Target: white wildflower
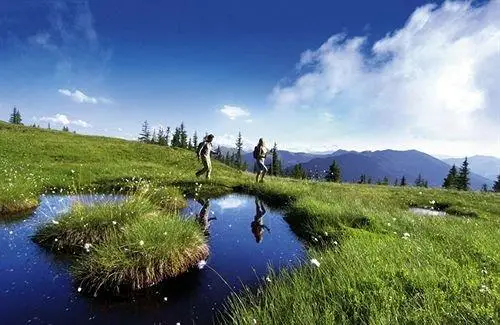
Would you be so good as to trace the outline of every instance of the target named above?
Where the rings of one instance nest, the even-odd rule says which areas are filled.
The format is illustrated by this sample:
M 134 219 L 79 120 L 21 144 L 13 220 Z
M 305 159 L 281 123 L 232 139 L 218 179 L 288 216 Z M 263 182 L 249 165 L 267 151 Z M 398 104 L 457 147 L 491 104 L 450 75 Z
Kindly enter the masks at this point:
M 337 243 L 339 242 L 335 241 L 332 243 L 337 246 L 339 244 Z
M 75 173 L 75 172 L 72 168 L 71 173 Z
M 78 287 L 77 291 L 80 292 L 82 291 L 82 288 L 80 287 Z
M 9 231 L 9 234 L 12 235 L 13 233 L 13 231 Z
M 391 224 L 391 223 L 387 223 L 387 224 L 390 228 Z
M 424 194 L 420 191 L 419 194 L 420 195 Z
M 271 282 L 271 279 L 268 277 L 266 277 L 266 281 L 269 282 Z
M 168 297 L 164 297 L 163 299 L 166 303 L 168 301 Z
M 314 242 L 318 242 L 318 239 L 316 237 L 312 236 L 312 239 Z
M 89 243 L 85 243 L 84 246 L 84 248 L 88 253 L 89 251 L 92 246 L 93 245 Z
M 320 265 L 319 261 L 316 259 L 311 259 L 310 262 L 317 267 L 321 266 Z
M 257 320 L 255 319 L 253 319 L 253 324 L 257 324 Z
M 53 219 L 52 218 L 52 223 L 57 225 L 58 223 L 59 225 L 59 222 Z
M 204 260 L 202 260 L 198 262 L 197 265 L 198 269 L 203 269 L 206 265 L 208 263 Z
M 144 245 L 144 241 L 142 239 L 139 243 L 141 246 Z
M 489 287 L 483 284 L 479 290 L 482 293 L 489 293 L 490 291 Z
M 402 238 L 406 240 L 410 238 L 410 234 L 406 232 L 405 232 L 402 237 Z
M 396 218 L 392 218 L 393 221 L 396 221 Z
M 113 220 L 112 223 L 114 225 L 118 224 L 117 223 L 117 222 Z
M 486 269 L 482 269 L 481 273 L 482 271 L 482 274 L 488 274 L 488 271 Z
M 428 202 L 432 205 L 433 205 L 437 202 L 434 200 L 432 200 Z
M 58 242 L 58 238 L 54 238 L 56 239 L 53 241 Z

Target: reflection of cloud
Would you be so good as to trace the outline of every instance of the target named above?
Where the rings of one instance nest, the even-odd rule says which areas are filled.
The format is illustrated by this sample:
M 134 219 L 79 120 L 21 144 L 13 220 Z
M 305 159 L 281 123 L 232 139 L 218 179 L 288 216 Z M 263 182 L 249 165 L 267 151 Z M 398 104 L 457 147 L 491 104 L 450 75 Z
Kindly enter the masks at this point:
M 223 198 L 216 201 L 216 204 L 222 209 L 233 209 L 238 208 L 244 205 L 245 204 L 245 200 L 237 197 L 238 196 L 230 196 Z

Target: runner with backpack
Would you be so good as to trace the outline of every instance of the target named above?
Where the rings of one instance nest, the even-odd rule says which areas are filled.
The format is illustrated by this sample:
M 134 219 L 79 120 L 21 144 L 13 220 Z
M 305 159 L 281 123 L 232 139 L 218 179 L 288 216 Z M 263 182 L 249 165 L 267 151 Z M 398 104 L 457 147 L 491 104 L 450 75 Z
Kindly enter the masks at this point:
M 262 182 L 268 170 L 268 169 L 265 165 L 265 159 L 268 152 L 268 150 L 265 145 L 264 140 L 260 138 L 257 146 L 255 146 L 253 153 L 253 157 L 256 161 L 257 172 L 256 177 L 256 182 Z M 262 175 L 261 179 L 259 180 L 259 176 Z

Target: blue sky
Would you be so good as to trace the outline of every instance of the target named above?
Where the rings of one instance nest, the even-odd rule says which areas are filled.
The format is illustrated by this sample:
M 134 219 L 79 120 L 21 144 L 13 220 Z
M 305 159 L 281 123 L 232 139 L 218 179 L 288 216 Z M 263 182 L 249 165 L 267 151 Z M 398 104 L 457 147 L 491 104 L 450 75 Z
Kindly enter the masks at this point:
M 175 126 L 184 121 L 189 131 L 214 132 L 217 143 L 230 144 L 240 130 L 249 147 L 261 136 L 285 149 L 307 151 L 331 151 L 339 148 L 361 150 L 414 148 L 435 154 L 452 155 L 486 154 L 500 156 L 499 78 L 500 72 L 500 1 L 430 3 L 416 0 L 350 1 L 149 1 L 146 5 L 139 1 L 64 1 L 0 0 L 0 119 L 6 120 L 14 104 L 21 110 L 26 124 L 35 122 L 44 127 L 49 121 L 54 128 L 66 125 L 80 133 L 136 138 L 145 118 L 154 126 Z

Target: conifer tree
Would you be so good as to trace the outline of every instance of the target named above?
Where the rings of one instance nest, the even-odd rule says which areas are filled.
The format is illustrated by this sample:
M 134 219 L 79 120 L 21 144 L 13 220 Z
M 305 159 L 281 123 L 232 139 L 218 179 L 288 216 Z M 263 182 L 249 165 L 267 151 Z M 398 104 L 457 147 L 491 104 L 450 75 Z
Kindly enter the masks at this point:
M 406 186 L 407 184 L 405 176 L 403 174 L 402 180 L 401 178 L 400 186 Z
M 420 173 L 419 172 L 418 176 L 415 181 L 415 186 L 420 187 L 423 185 L 423 179 Z
M 10 117 L 9 122 L 13 124 L 16 124 L 21 125 L 22 120 L 20 111 L 15 107 L 13 108 L 13 112 Z
M 469 184 L 470 186 L 470 173 L 469 164 L 466 157 L 461 167 L 458 172 L 457 181 L 457 188 L 460 190 L 468 191 L 470 189 Z
M 497 179 L 494 183 L 492 190 L 495 192 L 500 192 L 500 173 L 497 177 Z
M 158 131 L 157 139 L 157 143 L 161 146 L 165 146 L 166 145 L 165 134 L 164 130 L 161 126 Z
M 372 178 L 370 177 L 368 177 L 367 184 L 372 184 Z
M 272 151 L 272 158 L 271 171 L 271 175 L 275 176 L 279 176 L 282 175 L 282 171 L 281 162 L 279 158 L 277 145 L 275 141 Z
M 400 179 L 396 178 L 394 184 L 392 185 L 397 186 L 399 185 L 399 180 Z
M 303 168 L 301 164 L 296 164 L 293 168 L 291 173 L 291 177 L 298 179 L 303 179 L 307 178 L 307 174 L 305 170 Z
M 341 180 L 341 172 L 340 168 L 334 159 L 332 163 L 329 167 L 328 173 L 327 173 L 326 177 L 325 177 L 328 182 L 340 182 Z
M 242 139 L 241 132 L 239 132 L 238 137 L 235 144 L 236 146 L 236 150 L 234 160 L 234 164 L 237 168 L 241 168 L 242 166 L 242 158 L 243 144 Z
M 69 132 L 69 128 L 67 126 L 63 126 L 62 131 L 65 132 Z
M 483 184 L 481 188 L 481 192 L 488 192 L 488 188 L 487 184 Z
M 189 137 L 188 142 L 187 148 L 190 150 L 194 149 L 193 148 L 192 143 L 192 139 L 190 138 Z
M 151 135 L 148 122 L 147 123 L 147 119 L 143 124 L 141 134 L 140 132 L 139 141 L 142 142 L 147 143 L 150 141 L 150 137 Z
M 180 136 L 179 138 L 180 142 L 179 146 L 182 148 L 188 148 L 188 139 L 187 132 L 185 129 L 184 123 L 182 122 L 180 126 L 179 131 Z
M 193 136 L 192 138 L 192 142 L 194 150 L 196 150 L 198 146 L 198 139 L 197 132 L 195 131 Z
M 173 147 L 181 147 L 181 132 L 179 127 L 176 127 L 174 132 L 172 136 L 172 140 L 171 145 Z
M 389 185 L 389 180 L 387 176 L 386 175 L 383 179 L 382 183 L 380 184 L 383 185 Z
M 48 128 L 50 131 L 51 128 L 50 121 L 48 124 Z
M 360 177 L 359 182 L 358 180 L 358 184 L 366 184 L 367 178 L 365 174 L 361 174 Z
M 443 188 L 450 189 L 457 188 L 457 169 L 455 165 L 455 163 L 450 169 L 448 174 L 446 178 L 445 178 L 442 186 Z

